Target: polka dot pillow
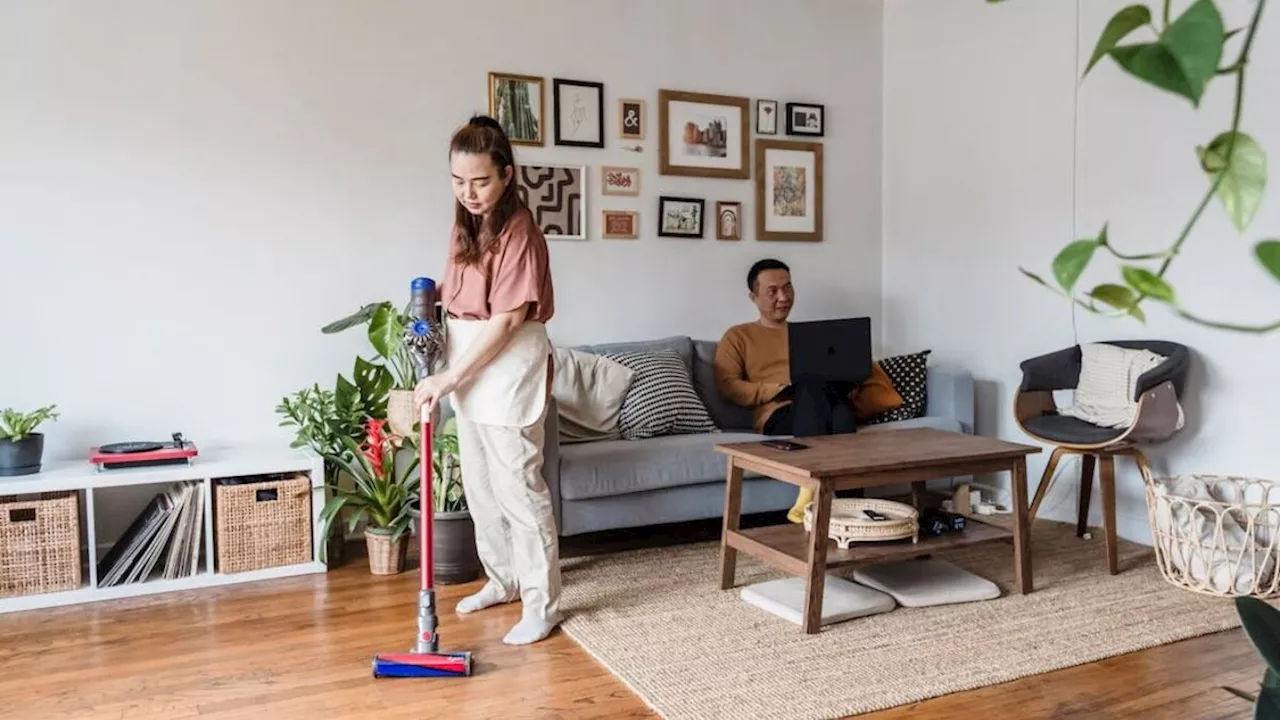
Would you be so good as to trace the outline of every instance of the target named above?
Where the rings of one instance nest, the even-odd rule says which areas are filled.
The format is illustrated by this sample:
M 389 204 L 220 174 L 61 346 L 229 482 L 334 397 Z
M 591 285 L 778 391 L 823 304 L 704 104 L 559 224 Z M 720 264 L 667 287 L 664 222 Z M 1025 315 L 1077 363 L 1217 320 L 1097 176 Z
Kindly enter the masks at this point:
M 904 400 L 902 405 L 874 416 L 862 423 L 868 425 L 899 421 L 923 417 L 926 411 L 927 399 L 927 359 L 932 350 L 926 350 L 918 353 L 895 356 L 880 360 L 879 364 L 889 378 L 894 388 Z

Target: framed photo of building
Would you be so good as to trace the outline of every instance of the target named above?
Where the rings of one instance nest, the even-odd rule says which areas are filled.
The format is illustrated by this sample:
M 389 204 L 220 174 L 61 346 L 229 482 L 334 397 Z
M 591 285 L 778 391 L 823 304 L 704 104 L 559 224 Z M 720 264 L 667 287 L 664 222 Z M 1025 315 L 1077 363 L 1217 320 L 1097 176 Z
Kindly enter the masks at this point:
M 602 237 L 606 239 L 637 239 L 639 234 L 638 223 L 638 212 L 629 210 L 602 210 Z
M 755 176 L 756 204 L 755 233 L 758 240 L 782 240 L 821 241 L 823 236 L 823 144 L 818 142 L 780 140 L 757 138 L 755 144 Z
M 745 179 L 750 178 L 750 104 L 748 98 L 732 96 L 661 89 L 659 93 L 659 174 L 718 178 Z
M 635 167 L 601 166 L 601 186 L 603 195 L 632 196 L 640 195 L 640 168 Z
M 664 237 L 703 238 L 705 199 L 663 196 L 659 200 L 659 224 L 658 235 Z
M 786 103 L 786 132 L 790 135 L 802 135 L 820 137 L 825 135 L 825 106 L 817 104 L 797 103 Z
M 646 135 L 646 102 L 642 99 L 619 99 L 617 103 L 618 123 L 618 138 L 626 140 L 643 140 Z
M 602 83 L 554 78 L 553 83 L 555 130 L 555 145 L 566 146 L 604 148 L 604 117 L 603 108 L 604 88 Z
M 734 201 L 718 201 L 716 205 L 716 240 L 740 240 L 742 236 L 742 224 L 741 203 Z
M 496 72 L 489 72 L 488 77 L 488 114 L 503 126 L 513 145 L 538 146 L 544 145 L 544 90 L 544 81 L 542 77 Z
M 517 164 L 516 191 L 522 201 L 527 205 L 539 227 L 547 239 L 586 240 L 586 167 L 573 165 L 525 165 Z

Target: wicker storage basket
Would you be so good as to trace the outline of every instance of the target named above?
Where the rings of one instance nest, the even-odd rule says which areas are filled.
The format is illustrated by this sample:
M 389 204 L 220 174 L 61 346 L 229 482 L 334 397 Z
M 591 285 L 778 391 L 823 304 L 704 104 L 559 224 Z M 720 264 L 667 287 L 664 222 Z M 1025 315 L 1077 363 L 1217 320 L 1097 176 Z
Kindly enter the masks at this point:
M 868 498 L 844 499 L 832 499 L 828 536 L 842 549 L 848 549 L 852 543 L 896 540 L 911 538 L 914 542 L 918 541 L 918 511 L 911 505 L 888 500 Z M 813 503 L 809 503 L 804 510 L 804 528 L 812 533 Z M 886 516 L 888 520 L 873 520 L 862 511 L 869 509 Z
M 307 475 L 289 475 L 283 477 L 263 476 L 262 481 L 250 477 L 241 482 L 215 481 L 216 491 L 214 513 L 216 521 L 215 538 L 218 572 L 235 573 L 308 562 L 312 559 L 311 482 Z
M 1164 578 L 1174 585 L 1199 593 L 1219 597 L 1252 596 L 1266 598 L 1280 594 L 1280 574 L 1277 570 L 1277 544 L 1280 540 L 1280 485 L 1261 479 L 1193 474 L 1179 477 L 1154 479 L 1147 483 L 1146 499 L 1157 564 Z
M 79 500 L 77 492 L 42 493 L 38 499 L 20 499 L 15 496 L 0 497 L 0 597 L 18 596 L 79 589 L 82 580 Z

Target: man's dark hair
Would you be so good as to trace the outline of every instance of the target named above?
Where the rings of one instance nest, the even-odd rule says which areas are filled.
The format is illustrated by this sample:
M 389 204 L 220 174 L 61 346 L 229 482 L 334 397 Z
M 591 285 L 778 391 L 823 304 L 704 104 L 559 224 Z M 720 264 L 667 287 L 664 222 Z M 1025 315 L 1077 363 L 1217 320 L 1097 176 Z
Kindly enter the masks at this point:
M 755 292 L 758 275 L 762 272 L 768 270 L 783 270 L 789 272 L 789 268 L 786 264 L 779 260 L 770 258 L 760 260 L 752 265 L 747 276 L 747 284 L 750 291 Z

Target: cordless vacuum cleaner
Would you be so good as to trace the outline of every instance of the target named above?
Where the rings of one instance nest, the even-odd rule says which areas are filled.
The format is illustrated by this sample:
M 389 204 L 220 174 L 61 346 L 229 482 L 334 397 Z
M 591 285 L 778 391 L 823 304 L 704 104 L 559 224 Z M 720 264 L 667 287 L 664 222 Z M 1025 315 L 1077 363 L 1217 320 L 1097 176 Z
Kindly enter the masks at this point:
M 409 677 L 454 677 L 471 676 L 471 652 L 440 652 L 438 647 L 437 614 L 434 592 L 433 563 L 433 471 L 432 426 L 430 412 L 425 404 L 421 413 L 420 431 L 421 475 L 420 506 L 420 583 L 416 641 L 412 652 L 376 654 L 372 667 L 374 678 Z M 422 379 L 430 374 L 441 356 L 443 348 L 439 325 L 433 318 L 435 285 L 429 278 L 416 278 L 412 283 L 413 297 L 409 314 L 412 318 L 405 328 L 404 343 L 413 360 L 418 378 Z

